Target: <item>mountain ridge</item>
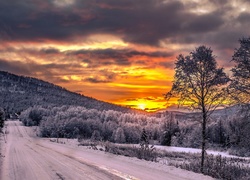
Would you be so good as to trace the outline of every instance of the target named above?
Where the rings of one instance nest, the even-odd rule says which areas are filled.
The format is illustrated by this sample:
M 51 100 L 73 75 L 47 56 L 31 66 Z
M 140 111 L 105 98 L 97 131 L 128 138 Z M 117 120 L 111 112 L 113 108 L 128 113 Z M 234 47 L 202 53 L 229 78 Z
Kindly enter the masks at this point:
M 46 81 L 31 77 L 23 76 L 4 71 L 0 71 L 0 94 L 1 92 L 0 101 L 1 105 L 7 113 L 14 113 L 23 111 L 29 107 L 39 105 L 43 106 L 50 105 L 68 105 L 83 106 L 88 109 L 108 110 L 112 110 L 124 112 L 132 112 L 137 110 L 132 109 L 125 107 L 102 101 L 70 91 L 62 87 Z

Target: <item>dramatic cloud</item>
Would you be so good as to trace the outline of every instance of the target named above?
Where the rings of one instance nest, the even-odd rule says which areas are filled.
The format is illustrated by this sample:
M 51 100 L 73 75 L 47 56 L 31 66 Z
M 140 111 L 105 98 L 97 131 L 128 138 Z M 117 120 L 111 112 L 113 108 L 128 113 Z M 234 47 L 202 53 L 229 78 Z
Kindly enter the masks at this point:
M 214 1 L 203 3 L 192 1 L 186 1 L 186 4 L 181 1 L 137 0 L 119 1 L 114 0 L 102 1 L 94 1 L 88 0 L 82 1 L 78 0 L 74 1 L 52 1 L 48 0 L 42 1 L 36 1 L 24 0 L 19 2 L 14 2 L 10 1 L 6 2 L 0 2 L 1 32 L 6 32 L 11 40 L 29 41 L 53 39 L 58 41 L 69 40 L 79 37 L 86 37 L 91 34 L 105 33 L 110 34 L 115 34 L 121 37 L 126 41 L 141 44 L 158 45 L 160 40 L 166 39 L 178 36 L 182 37 L 194 34 L 204 34 L 222 30 L 221 27 L 234 23 L 232 20 L 242 19 L 239 23 L 247 19 L 246 12 L 238 12 L 239 18 L 227 16 L 229 8 L 231 13 L 234 9 L 233 4 L 227 3 L 221 3 L 221 1 Z M 247 9 L 247 2 L 238 2 L 239 8 Z M 15 13 L 11 13 L 13 9 L 15 9 Z M 205 10 L 205 5 L 209 9 Z M 204 13 L 198 13 L 199 11 Z
M 159 98 L 170 88 L 173 77 L 174 62 L 178 54 L 188 55 L 194 48 L 200 45 L 206 45 L 212 48 L 220 66 L 224 66 L 228 72 L 232 65 L 230 61 L 234 50 L 238 45 L 238 39 L 249 36 L 250 3 L 246 0 L 206 0 L 202 1 L 192 0 L 178 0 L 174 1 L 168 0 L 108 0 L 104 1 L 98 0 L 25 0 L 19 1 L 9 0 L 0 2 L 0 70 L 8 71 L 19 74 L 32 76 L 58 84 L 71 90 L 81 92 L 87 95 L 107 101 L 135 107 L 140 106 L 150 110 L 164 107 L 164 99 Z M 129 102 L 125 99 L 135 99 Z

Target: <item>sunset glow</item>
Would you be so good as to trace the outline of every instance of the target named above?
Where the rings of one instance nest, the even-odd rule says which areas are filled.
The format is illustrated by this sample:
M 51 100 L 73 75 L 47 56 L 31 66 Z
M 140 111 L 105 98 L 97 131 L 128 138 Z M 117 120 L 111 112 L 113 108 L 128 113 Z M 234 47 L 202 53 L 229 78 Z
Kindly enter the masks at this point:
M 146 106 L 145 104 L 139 104 L 138 107 L 139 109 L 144 110 L 145 110 Z
M 196 1 L 192 0 L 166 1 L 143 0 L 135 1 L 119 1 L 109 0 L 104 2 L 100 1 L 60 0 L 39 0 L 32 2 L 24 0 L 17 3 L 5 2 L 0 2 L 0 70 L 41 79 L 61 86 L 69 90 L 104 101 L 152 112 L 175 105 L 177 101 L 166 102 L 163 94 L 170 90 L 174 74 L 175 61 L 178 54 L 187 54 L 202 43 L 213 49 L 220 66 L 224 66 L 227 72 L 232 65 L 230 61 L 234 50 L 237 46 L 238 39 L 244 36 L 249 36 L 249 21 L 250 13 L 246 11 L 250 8 L 250 3 L 242 0 L 223 3 L 212 1 Z M 10 13 L 14 8 L 16 13 Z

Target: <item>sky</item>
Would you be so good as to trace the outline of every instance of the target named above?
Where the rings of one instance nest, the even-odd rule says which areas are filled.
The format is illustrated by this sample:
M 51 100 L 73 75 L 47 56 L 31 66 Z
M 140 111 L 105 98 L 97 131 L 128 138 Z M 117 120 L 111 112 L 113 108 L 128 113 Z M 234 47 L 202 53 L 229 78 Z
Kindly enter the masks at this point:
M 218 63 L 219 67 L 224 67 L 227 73 L 233 65 L 230 61 L 234 51 L 239 45 L 238 40 L 243 37 L 249 37 L 250 17 L 250 1 L 246 0 L 159 0 L 20 0 L 0 0 L 0 70 L 6 71 L 20 75 L 35 77 L 64 87 L 69 90 L 104 101 L 149 111 L 154 111 L 174 105 L 175 99 L 166 103 L 163 95 L 170 90 L 172 84 L 176 57 L 180 54 L 187 55 L 197 47 L 201 45 L 211 47 Z

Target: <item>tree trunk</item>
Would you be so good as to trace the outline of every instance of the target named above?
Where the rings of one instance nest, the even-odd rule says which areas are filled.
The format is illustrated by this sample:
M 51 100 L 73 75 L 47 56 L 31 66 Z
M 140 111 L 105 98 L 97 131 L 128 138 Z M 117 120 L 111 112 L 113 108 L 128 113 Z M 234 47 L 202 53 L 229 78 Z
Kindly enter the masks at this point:
M 205 158 L 206 148 L 205 150 L 206 146 L 205 148 L 206 144 L 206 126 L 207 116 L 205 108 L 205 106 L 203 106 L 202 111 L 202 118 L 203 116 L 202 121 L 202 145 L 201 160 L 201 173 L 204 173 L 204 164 Z

